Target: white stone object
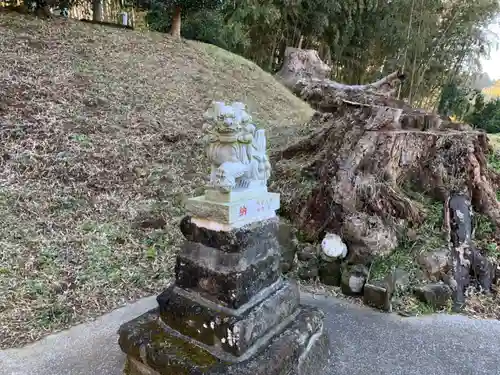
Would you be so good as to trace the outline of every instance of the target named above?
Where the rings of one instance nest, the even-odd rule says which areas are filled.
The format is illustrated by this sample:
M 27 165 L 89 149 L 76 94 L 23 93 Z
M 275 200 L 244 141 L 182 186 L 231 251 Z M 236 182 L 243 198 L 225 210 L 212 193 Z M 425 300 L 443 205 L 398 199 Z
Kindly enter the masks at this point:
M 267 182 L 271 172 L 271 168 L 266 151 L 266 138 L 264 129 L 258 129 L 252 123 L 252 117 L 246 112 L 244 103 L 237 102 L 227 105 L 223 102 L 214 102 L 211 107 L 205 114 L 207 123 L 203 125 L 203 130 L 206 134 L 206 152 L 211 168 L 210 180 L 204 195 L 188 199 L 186 203 L 186 209 L 191 215 L 193 220 L 197 225 L 218 230 L 227 230 L 254 222 L 268 219 L 276 216 L 276 211 L 280 205 L 280 194 L 268 192 Z
M 128 26 L 128 14 L 127 12 L 123 12 L 121 13 L 122 17 L 122 25 L 127 26 Z
M 321 246 L 322 251 L 325 256 L 329 258 L 342 259 L 346 257 L 348 250 L 346 244 L 342 240 L 340 236 L 331 233 L 327 233 L 322 241 Z
M 280 198 L 279 194 L 267 192 L 258 197 L 244 198 L 230 202 L 220 202 L 208 200 L 206 196 L 195 197 L 190 199 L 186 202 L 186 210 L 196 216 L 192 220 L 198 224 L 197 220 L 199 219 L 204 222 L 211 221 L 222 224 L 221 229 L 232 227 L 237 227 L 257 221 L 271 218 L 276 216 L 275 212 L 279 208 L 280 204 L 279 200 Z M 207 227 L 208 224 L 200 224 L 200 226 Z
M 361 292 L 366 281 L 366 279 L 364 276 L 352 275 L 350 276 L 349 277 L 348 284 L 351 291 L 351 292 L 356 293 L 361 293 Z
M 211 165 L 211 170 L 209 188 L 225 193 L 256 189 L 260 191 L 267 191 L 267 182 L 270 175 L 271 169 L 266 150 L 266 141 L 265 130 L 256 128 L 251 122 L 253 118 L 246 112 L 244 103 L 237 102 L 227 105 L 222 102 L 214 102 L 212 107 L 205 114 L 207 122 L 202 128 L 207 135 L 205 139 L 207 143 L 206 150 L 207 156 Z

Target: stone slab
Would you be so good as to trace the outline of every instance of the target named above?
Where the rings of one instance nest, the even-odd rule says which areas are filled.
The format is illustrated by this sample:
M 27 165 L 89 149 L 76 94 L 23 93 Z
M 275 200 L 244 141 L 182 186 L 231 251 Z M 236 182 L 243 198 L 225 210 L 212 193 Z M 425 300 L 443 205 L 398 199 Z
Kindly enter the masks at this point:
M 244 200 L 252 198 L 257 198 L 268 193 L 267 185 L 262 186 L 249 189 L 248 188 L 242 189 L 236 189 L 229 192 L 222 192 L 218 190 L 207 188 L 204 195 L 207 200 L 217 202 L 232 202 Z
M 180 287 L 200 293 L 203 297 L 229 308 L 237 309 L 244 305 L 263 289 L 275 283 L 280 278 L 280 260 L 281 256 L 278 242 L 273 237 L 263 241 L 257 246 L 251 247 L 242 252 L 236 253 L 229 253 L 197 243 L 187 241 L 183 244 L 180 252 L 177 257 L 175 269 L 175 284 Z
M 388 312 L 392 312 L 392 301 L 391 303 L 392 296 L 390 292 L 388 291 L 384 282 L 371 282 L 365 284 L 363 290 L 363 300 L 366 305 Z
M 210 201 L 204 196 L 200 196 L 188 199 L 186 203 L 186 211 L 193 217 L 204 219 L 223 224 L 227 224 L 238 227 L 247 223 L 266 219 L 275 216 L 275 211 L 279 209 L 280 205 L 280 195 L 277 193 L 269 193 L 264 193 L 259 196 L 232 202 L 224 202 Z
M 127 355 L 126 375 L 282 375 L 314 375 L 322 373 L 328 361 L 330 353 L 328 336 L 323 327 L 324 314 L 316 308 L 307 306 L 301 306 L 297 318 L 281 331 L 275 335 L 266 348 L 239 362 L 230 362 L 221 360 L 192 341 L 179 342 L 180 338 L 170 331 L 166 331 L 159 317 L 159 313 L 157 309 L 151 311 L 122 326 L 120 330 L 120 347 Z
M 210 347 L 219 349 L 234 356 L 242 356 L 268 332 L 288 319 L 293 319 L 293 315 L 298 307 L 300 298 L 298 287 L 293 281 L 280 281 L 274 285 L 262 291 L 251 301 L 237 310 L 225 308 L 201 297 L 197 294 L 174 286 L 167 289 L 157 297 L 162 320 L 171 328 Z M 260 344 L 266 344 L 261 339 Z
M 223 230 L 215 230 L 197 225 L 196 221 L 190 216 L 186 216 L 181 220 L 180 227 L 182 233 L 188 241 L 200 243 L 206 246 L 218 249 L 227 252 L 241 252 L 253 247 L 257 248 L 267 241 L 278 238 L 279 228 L 279 217 L 270 218 L 259 222 L 254 222 L 237 228 L 233 228 L 227 231 Z

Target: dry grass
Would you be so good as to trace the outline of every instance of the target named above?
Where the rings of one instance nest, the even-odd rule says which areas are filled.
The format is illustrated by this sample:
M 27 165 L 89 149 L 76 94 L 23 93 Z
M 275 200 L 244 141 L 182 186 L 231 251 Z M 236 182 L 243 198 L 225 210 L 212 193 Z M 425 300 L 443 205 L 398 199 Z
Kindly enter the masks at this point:
M 202 153 L 201 131 L 202 114 L 212 100 L 240 100 L 245 102 L 260 125 L 267 128 L 271 147 L 276 148 L 294 139 L 312 113 L 310 108 L 290 94 L 269 75 L 250 62 L 212 46 L 194 42 L 175 41 L 162 34 L 136 32 L 61 20 L 44 21 L 9 13 L 0 13 L 0 143 L 0 348 L 15 347 L 111 310 L 128 301 L 160 291 L 171 277 L 172 261 L 181 236 L 177 224 L 183 213 L 182 200 L 204 183 L 208 167 Z
M 488 296 L 473 290 L 471 290 L 466 301 L 465 313 L 470 316 L 474 318 L 485 319 L 495 319 L 500 320 L 500 291 L 499 286 L 494 287 L 495 293 Z

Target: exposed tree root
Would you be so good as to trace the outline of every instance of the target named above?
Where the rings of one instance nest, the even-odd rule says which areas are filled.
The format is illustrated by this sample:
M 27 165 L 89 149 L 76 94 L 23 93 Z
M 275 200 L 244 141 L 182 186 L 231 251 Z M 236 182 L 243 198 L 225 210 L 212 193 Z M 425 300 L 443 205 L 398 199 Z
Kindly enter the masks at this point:
M 304 50 L 288 47 L 285 52 L 284 63 L 281 69 L 275 76 L 293 92 L 308 102 L 315 108 L 324 112 L 330 112 L 339 105 L 340 101 L 347 100 L 361 103 L 387 106 L 387 100 L 392 97 L 397 89 L 397 85 L 406 78 L 400 71 L 396 71 L 377 81 L 366 85 L 348 85 L 329 80 L 331 68 L 322 61 L 315 50 Z M 403 101 L 399 101 L 399 108 L 409 107 Z M 367 93 L 377 94 L 374 97 L 366 96 Z M 389 100 L 394 103 L 394 98 Z

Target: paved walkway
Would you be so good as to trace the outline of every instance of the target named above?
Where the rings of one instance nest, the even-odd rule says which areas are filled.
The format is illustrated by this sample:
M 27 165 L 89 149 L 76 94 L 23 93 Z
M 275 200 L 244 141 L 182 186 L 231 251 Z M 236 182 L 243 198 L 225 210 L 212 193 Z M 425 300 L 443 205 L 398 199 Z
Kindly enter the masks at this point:
M 327 314 L 327 322 L 332 344 L 331 368 L 323 375 L 450 375 L 500 375 L 500 321 L 473 320 L 460 316 L 439 315 L 417 318 L 404 318 L 394 315 L 385 314 L 337 300 L 319 296 L 303 295 L 303 301 L 323 308 Z M 4 375 L 121 375 L 123 357 L 117 345 L 117 330 L 120 324 L 155 306 L 155 298 L 151 297 L 111 313 L 89 324 L 77 326 L 69 330 L 52 336 L 21 349 L 0 351 L 0 374 Z

